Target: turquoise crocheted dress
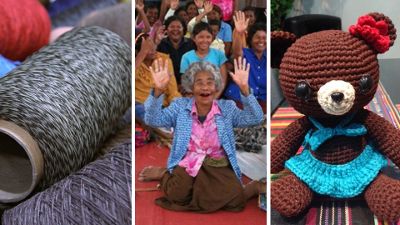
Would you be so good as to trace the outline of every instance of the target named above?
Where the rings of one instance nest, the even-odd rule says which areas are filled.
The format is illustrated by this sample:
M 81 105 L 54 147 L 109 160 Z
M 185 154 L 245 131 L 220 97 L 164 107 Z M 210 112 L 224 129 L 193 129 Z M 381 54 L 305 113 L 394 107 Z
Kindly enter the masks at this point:
M 307 134 L 303 143 L 304 149 L 301 154 L 294 156 L 285 163 L 286 168 L 290 170 L 313 190 L 317 193 L 338 198 L 348 198 L 356 196 L 363 192 L 366 186 L 376 177 L 378 173 L 387 163 L 385 157 L 376 150 L 372 143 L 368 143 L 362 153 L 356 158 L 348 163 L 337 165 L 328 164 L 318 160 L 310 152 L 315 151 L 319 146 L 327 140 L 337 135 L 348 136 L 360 136 L 367 133 L 365 126 L 361 124 L 349 123 L 354 115 L 350 115 L 334 128 L 328 128 L 324 127 L 317 121 L 309 116 L 309 120 L 313 123 L 317 130 L 310 130 Z

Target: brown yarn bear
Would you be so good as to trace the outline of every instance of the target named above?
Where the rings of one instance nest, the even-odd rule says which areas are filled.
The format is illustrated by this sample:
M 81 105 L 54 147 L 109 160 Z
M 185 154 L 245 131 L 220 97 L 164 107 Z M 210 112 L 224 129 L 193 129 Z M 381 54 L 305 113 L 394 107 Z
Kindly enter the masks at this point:
M 389 159 L 400 167 L 400 132 L 387 121 L 363 107 L 369 103 L 375 94 L 379 80 L 379 69 L 377 54 L 387 51 L 393 44 L 396 37 L 396 30 L 388 17 L 379 13 L 371 13 L 359 18 L 357 24 L 350 27 L 348 32 L 336 30 L 321 31 L 301 37 L 287 50 L 280 66 L 280 80 L 282 89 L 287 100 L 296 110 L 306 115 L 291 124 L 271 144 L 271 173 L 277 173 L 285 169 L 290 173 L 271 184 L 271 206 L 283 216 L 290 217 L 298 215 L 307 208 L 316 194 L 345 199 L 363 195 L 371 211 L 380 219 L 392 221 L 400 218 L 400 181 L 384 175 L 381 171 Z M 295 155 L 301 145 L 303 150 L 300 154 Z

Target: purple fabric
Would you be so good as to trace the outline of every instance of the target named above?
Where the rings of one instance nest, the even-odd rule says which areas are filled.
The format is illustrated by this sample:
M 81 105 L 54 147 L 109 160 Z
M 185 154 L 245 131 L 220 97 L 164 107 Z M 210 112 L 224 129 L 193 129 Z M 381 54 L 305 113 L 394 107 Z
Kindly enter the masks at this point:
M 42 192 L 35 195 L 11 209 L 5 211 L 2 217 L 1 224 L 5 225 L 58 224 L 78 224 L 82 225 L 101 224 L 131 224 L 131 159 L 132 147 L 130 141 L 118 146 L 101 158 L 89 164 L 81 170 L 59 182 Z

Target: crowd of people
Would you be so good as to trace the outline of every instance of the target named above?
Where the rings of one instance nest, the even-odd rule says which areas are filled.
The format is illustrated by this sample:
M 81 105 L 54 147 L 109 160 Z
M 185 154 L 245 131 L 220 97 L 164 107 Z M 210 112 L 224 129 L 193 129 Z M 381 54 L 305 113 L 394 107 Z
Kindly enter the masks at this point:
M 174 75 L 167 88 L 164 106 L 168 106 L 173 98 L 191 95 L 181 88 L 181 77 L 192 63 L 202 61 L 207 61 L 218 67 L 222 76 L 223 87 L 216 97 L 233 100 L 242 108 L 238 86 L 229 78 L 228 74 L 233 71 L 233 59 L 242 56 L 250 63 L 250 70 L 249 85 L 265 113 L 266 108 L 266 32 L 265 15 L 257 8 L 248 6 L 240 11 L 233 11 L 235 1 L 217 1 L 233 6 L 228 8 L 228 12 L 223 11 L 220 6 L 209 1 L 198 0 L 183 2 L 176 0 L 163 0 L 160 7 L 156 4 L 146 4 L 141 1 L 136 1 L 137 14 L 135 34 L 136 38 L 135 47 L 135 79 L 136 85 L 135 94 L 136 118 L 144 120 L 143 104 L 150 91 L 154 86 L 149 68 L 157 58 L 165 58 L 169 60 L 170 73 Z
M 151 127 L 173 128 L 173 141 L 166 167 L 147 166 L 141 171 L 138 179 L 142 181 L 158 180 L 164 196 L 156 200 L 156 204 L 167 209 L 202 212 L 211 212 L 221 209 L 233 211 L 243 210 L 247 200 L 265 191 L 265 183 L 256 181 L 242 186 L 241 173 L 236 156 L 235 136 L 234 127 L 262 126 L 266 109 L 266 32 L 265 15 L 255 8 L 249 7 L 234 11 L 238 4 L 236 0 L 223 1 L 219 0 L 210 1 L 196 0 L 183 3 L 178 0 L 162 0 L 161 7 L 136 1 L 137 16 L 135 34 L 135 111 L 136 121 Z

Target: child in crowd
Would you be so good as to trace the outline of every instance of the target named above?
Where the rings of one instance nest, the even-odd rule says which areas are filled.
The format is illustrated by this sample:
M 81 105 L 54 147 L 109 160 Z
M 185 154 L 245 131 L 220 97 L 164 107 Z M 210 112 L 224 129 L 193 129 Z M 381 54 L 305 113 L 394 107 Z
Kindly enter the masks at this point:
M 248 26 L 250 27 L 254 25 L 255 24 L 257 20 L 256 13 L 256 9 L 253 7 L 248 6 L 243 9 L 243 10 L 245 17 L 245 18 L 249 20 Z
M 211 0 L 212 3 L 220 8 L 222 13 L 220 14 L 222 15 L 221 19 L 224 21 L 230 21 L 232 18 L 233 12 L 236 7 L 237 9 L 238 1 L 240 0 Z
M 222 16 L 222 12 L 220 8 L 216 5 L 214 5 L 209 1 L 204 1 L 203 7 L 205 8 L 199 11 L 202 11 L 194 18 L 189 21 L 188 26 L 188 32 L 191 33 L 194 28 L 194 26 L 198 23 L 202 21 L 207 23 L 211 20 L 220 20 L 221 22 L 220 28 L 218 33 L 217 36 L 219 38 L 224 42 L 225 48 L 224 52 L 228 55 L 230 54 L 230 51 L 232 43 L 232 29 L 230 25 L 221 20 Z
M 219 20 L 211 20 L 208 22 L 211 28 L 213 37 L 213 42 L 212 42 L 210 47 L 215 49 L 219 50 L 225 54 L 225 45 L 222 39 L 218 38 L 217 36 L 220 30 L 221 26 L 221 21 Z
M 263 111 L 252 94 L 248 85 L 249 66 L 244 59 L 239 58 L 235 63 L 235 73 L 231 73 L 232 80 L 237 84 L 240 89 L 244 109 L 240 110 L 232 100 L 216 100 L 215 95 L 222 87 L 221 72 L 212 64 L 205 61 L 193 63 L 182 77 L 182 85 L 187 91 L 193 94 L 193 98 L 177 98 L 168 108 L 162 108 L 164 92 L 168 85 L 170 77 L 166 62 L 160 59 L 153 64 L 151 71 L 155 85 L 155 89 L 145 102 L 145 123 L 157 127 L 174 127 L 174 138 L 168 162 L 167 168 L 155 167 L 145 167 L 139 175 L 139 181 L 161 180 L 160 186 L 165 196 L 156 200 L 156 204 L 166 209 L 182 211 L 211 212 L 222 209 L 232 211 L 239 211 L 244 209 L 247 200 L 255 196 L 266 187 L 256 180 L 243 187 L 241 183 L 241 173 L 237 163 L 233 128 L 251 126 L 260 124 L 263 119 Z
M 232 29 L 230 25 L 222 20 L 222 11 L 220 7 L 216 5 L 213 5 L 213 8 L 211 12 L 207 14 L 207 17 L 208 21 L 213 20 L 220 20 L 221 23 L 220 30 L 217 35 L 217 37 L 221 39 L 224 43 L 225 47 L 225 52 L 228 56 L 229 55 L 231 51 L 232 39 Z
M 196 5 L 194 1 L 188 1 L 185 6 L 186 12 L 188 16 L 189 21 L 193 18 L 197 16 L 198 14 L 198 10 Z
M 226 83 L 227 77 L 227 71 L 224 63 L 228 60 L 227 59 L 224 53 L 216 49 L 210 48 L 210 46 L 213 40 L 212 31 L 208 23 L 200 22 L 194 26 L 192 35 L 192 39 L 195 44 L 195 49 L 188 52 L 183 55 L 180 68 L 180 73 L 184 74 L 192 63 L 202 61 L 206 61 L 211 63 L 215 65 L 220 71 L 222 78 L 222 83 L 223 87 L 217 94 L 217 98 L 221 95 Z
M 182 18 L 185 23 L 185 27 L 186 27 L 188 22 L 189 22 L 189 16 L 188 16 L 186 11 L 185 11 L 184 7 L 181 7 L 177 8 L 174 12 L 174 16 L 178 16 L 178 17 Z

